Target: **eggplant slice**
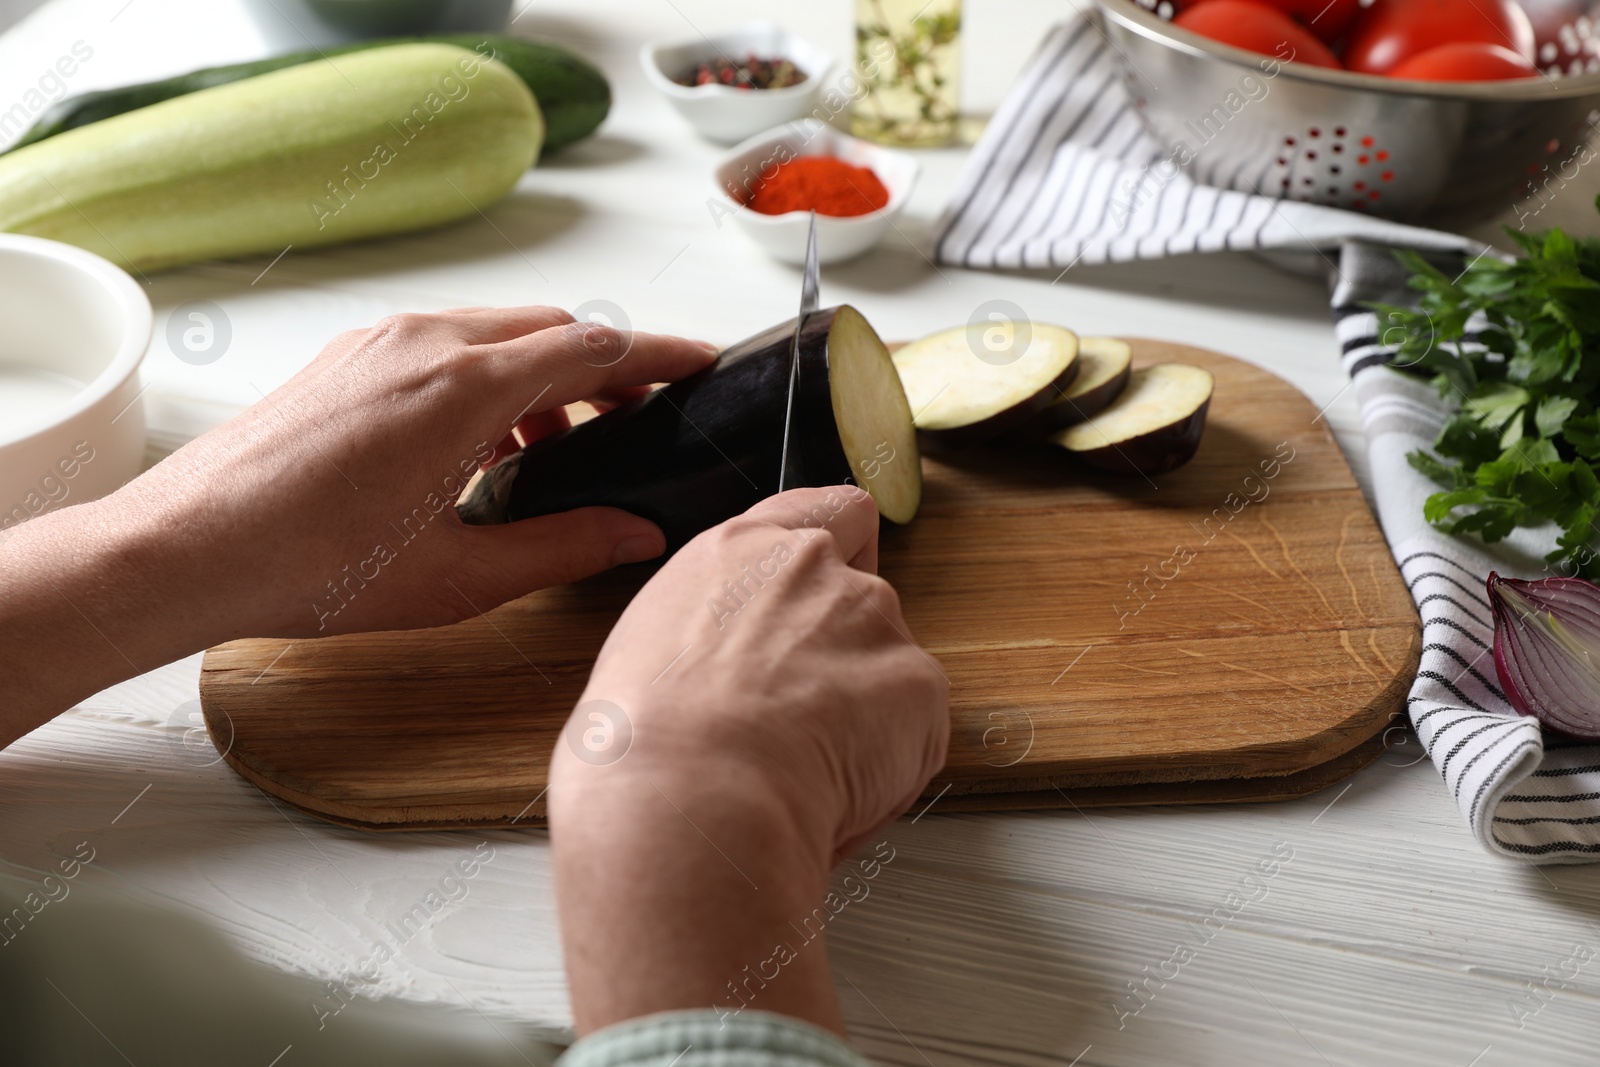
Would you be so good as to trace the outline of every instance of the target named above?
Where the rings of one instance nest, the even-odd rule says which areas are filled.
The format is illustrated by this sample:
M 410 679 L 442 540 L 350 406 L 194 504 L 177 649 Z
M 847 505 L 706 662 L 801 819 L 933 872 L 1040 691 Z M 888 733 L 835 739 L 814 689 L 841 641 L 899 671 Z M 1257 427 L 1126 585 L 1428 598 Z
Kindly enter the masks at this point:
M 1050 440 L 1095 467 L 1121 473 L 1158 474 L 1177 468 L 1191 459 L 1199 447 L 1215 382 L 1210 372 L 1187 364 L 1165 363 L 1132 371 L 1127 385 L 1117 399 L 1097 415 L 1053 435 Z
M 1022 430 L 1037 437 L 1081 422 L 1101 412 L 1117 398 L 1126 386 L 1131 372 L 1132 349 L 1128 342 L 1111 337 L 1084 337 L 1079 340 L 1077 373 L 1065 390 L 1047 407 L 1031 420 Z
M 854 482 L 871 494 L 882 516 L 897 524 L 909 523 L 919 508 L 922 491 L 920 457 L 910 406 L 889 351 L 864 317 L 847 305 L 836 310 L 828 342 L 829 385 L 833 415 L 840 443 L 852 466 Z
M 893 358 L 922 439 L 930 445 L 959 447 L 988 441 L 1023 424 L 1052 403 L 1077 374 L 1078 339 L 1070 330 L 1044 323 L 1007 321 L 949 329 L 901 347 Z
M 702 531 L 739 514 L 777 491 L 795 320 L 788 321 L 725 350 L 715 364 L 694 375 L 526 448 L 515 471 L 482 482 L 499 486 L 508 522 L 592 505 L 616 507 L 652 520 L 664 530 L 670 554 Z M 825 486 L 856 482 L 869 492 L 884 517 L 901 524 L 914 517 L 921 498 L 921 469 L 911 412 L 887 349 L 860 312 L 846 305 L 807 315 L 799 337 L 799 376 L 790 444 L 795 486 Z M 466 521 L 481 521 L 485 508 L 458 508 Z

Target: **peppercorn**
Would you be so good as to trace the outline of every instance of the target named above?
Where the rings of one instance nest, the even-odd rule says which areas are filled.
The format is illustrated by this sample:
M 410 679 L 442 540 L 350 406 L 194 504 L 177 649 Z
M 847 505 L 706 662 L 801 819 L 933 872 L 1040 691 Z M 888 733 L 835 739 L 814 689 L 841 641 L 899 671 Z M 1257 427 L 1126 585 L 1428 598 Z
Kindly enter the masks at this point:
M 674 79 L 679 84 L 691 87 L 716 83 L 744 90 L 751 89 L 765 90 L 785 88 L 800 84 L 807 80 L 807 75 L 788 59 L 779 57 L 761 58 L 752 53 L 741 63 L 736 63 L 724 56 L 700 63 L 684 75 Z

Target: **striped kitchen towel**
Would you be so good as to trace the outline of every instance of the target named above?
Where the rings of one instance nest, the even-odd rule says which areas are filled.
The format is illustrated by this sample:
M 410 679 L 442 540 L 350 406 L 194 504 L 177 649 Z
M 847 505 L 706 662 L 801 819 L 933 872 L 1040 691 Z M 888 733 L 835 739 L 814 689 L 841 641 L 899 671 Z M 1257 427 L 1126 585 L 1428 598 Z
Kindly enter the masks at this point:
M 1349 237 L 1424 249 L 1459 249 L 1469 246 L 1464 238 L 1321 206 L 1197 184 L 1171 164 L 1172 146 L 1162 147 L 1145 130 L 1128 97 L 1116 53 L 1093 15 L 1084 12 L 1053 29 L 1010 91 L 966 163 L 955 194 L 933 230 L 935 258 L 942 263 L 981 268 L 1054 268 L 1227 249 L 1332 250 Z
M 1423 518 L 1422 501 L 1439 488 L 1407 462 L 1408 453 L 1431 447 L 1451 408 L 1427 381 L 1389 368 L 1394 352 L 1379 342 L 1377 316 L 1365 306 L 1371 302 L 1412 304 L 1416 295 L 1404 284 L 1407 274 L 1387 247 L 1351 242 L 1342 248 L 1332 302 L 1336 331 L 1360 406 L 1368 448 L 1376 506 L 1384 532 L 1419 609 L 1423 626 L 1423 650 L 1418 677 L 1407 700 L 1411 722 L 1474 833 L 1491 851 L 1537 863 L 1579 863 L 1600 860 L 1600 745 L 1576 742 L 1542 731 L 1536 720 L 1514 713 L 1498 685 L 1492 653 L 1493 626 L 1484 586 L 1489 571 L 1532 579 L 1549 575 L 1542 557 L 1555 547 L 1555 527 L 1524 529 L 1495 546 L 1432 529 Z M 1437 264 L 1455 276 L 1465 264 L 1463 255 Z

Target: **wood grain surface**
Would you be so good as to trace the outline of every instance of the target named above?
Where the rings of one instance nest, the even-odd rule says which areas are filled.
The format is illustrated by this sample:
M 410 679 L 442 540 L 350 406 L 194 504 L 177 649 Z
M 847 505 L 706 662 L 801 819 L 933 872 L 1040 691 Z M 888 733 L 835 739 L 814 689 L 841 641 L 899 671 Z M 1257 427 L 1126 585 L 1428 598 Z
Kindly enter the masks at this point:
M 1056 448 L 996 448 L 923 458 L 927 492 L 917 520 L 882 535 L 882 572 L 900 592 L 908 625 L 952 680 L 952 736 L 948 763 L 926 795 L 963 809 L 1279 799 L 1321 789 L 1365 764 L 1381 747 L 1369 742 L 1395 719 L 1421 651 L 1416 611 L 1343 457 L 1313 405 L 1280 378 L 1240 360 L 1166 342 L 1134 341 L 1136 365 L 1177 359 L 1205 366 L 1218 378 L 1206 437 L 1190 465 L 1152 480 L 1087 473 Z M 214 742 L 237 772 L 286 803 L 341 824 L 371 829 L 539 824 L 548 755 L 611 624 L 647 573 L 630 570 L 535 594 L 450 628 L 293 641 L 239 640 L 205 656 L 199 691 Z

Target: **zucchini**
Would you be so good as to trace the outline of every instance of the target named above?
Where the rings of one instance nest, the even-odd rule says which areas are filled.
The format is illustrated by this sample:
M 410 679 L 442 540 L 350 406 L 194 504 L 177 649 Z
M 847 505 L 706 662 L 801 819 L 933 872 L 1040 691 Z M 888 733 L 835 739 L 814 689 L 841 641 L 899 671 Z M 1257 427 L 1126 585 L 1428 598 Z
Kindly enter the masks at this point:
M 499 62 L 443 44 L 411 44 L 348 55 L 337 62 L 313 62 L 192 93 L 65 133 L 0 158 L 0 230 L 62 240 L 134 269 L 153 269 L 194 261 L 311 247 L 422 228 L 466 217 L 509 192 L 538 155 L 543 131 L 538 105 L 522 80 Z
M 538 440 L 477 483 L 459 510 L 466 521 L 479 524 L 520 519 L 594 505 L 619 507 L 659 524 L 671 553 L 707 528 L 737 515 L 778 490 L 795 320 L 790 320 L 727 349 L 712 367 L 551 437 Z M 911 411 L 887 349 L 860 312 L 846 305 L 810 313 L 798 336 L 799 374 L 790 447 L 796 486 L 827 486 L 854 482 L 869 491 L 884 518 L 903 524 L 913 519 L 921 499 L 921 470 Z
M 322 50 L 302 51 L 246 63 L 207 68 L 160 80 L 80 94 L 62 100 L 50 107 L 9 151 L 50 138 L 60 133 L 194 92 L 318 60 L 403 43 L 448 43 L 495 59 L 514 70 L 534 94 L 546 123 L 544 153 L 554 152 L 591 134 L 607 116 L 611 101 L 609 84 L 597 68 L 571 52 L 555 45 L 512 37 L 475 34 L 447 34 L 424 37 L 378 39 Z

